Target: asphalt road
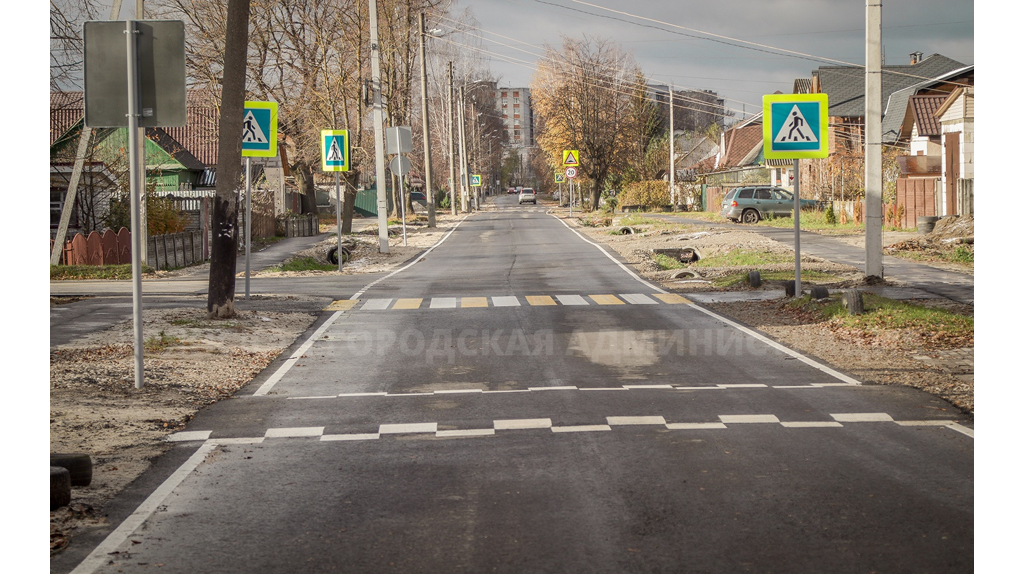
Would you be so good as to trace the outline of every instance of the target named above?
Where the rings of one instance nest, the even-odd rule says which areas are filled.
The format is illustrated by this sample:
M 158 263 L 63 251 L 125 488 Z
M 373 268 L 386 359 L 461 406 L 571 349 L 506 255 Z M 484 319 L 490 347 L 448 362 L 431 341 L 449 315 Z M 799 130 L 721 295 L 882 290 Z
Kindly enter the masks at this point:
M 807 356 L 795 353 L 681 298 L 668 297 L 541 209 L 515 205 L 515 198 L 497 197 L 497 207 L 470 216 L 414 266 L 365 286 L 339 290 L 337 311 L 327 312 L 289 352 L 236 396 L 201 412 L 176 438 L 175 447 L 111 506 L 110 525 L 80 538 L 51 564 L 57 572 L 183 572 L 970 572 L 974 558 L 974 430 L 940 399 L 912 389 L 863 385 Z

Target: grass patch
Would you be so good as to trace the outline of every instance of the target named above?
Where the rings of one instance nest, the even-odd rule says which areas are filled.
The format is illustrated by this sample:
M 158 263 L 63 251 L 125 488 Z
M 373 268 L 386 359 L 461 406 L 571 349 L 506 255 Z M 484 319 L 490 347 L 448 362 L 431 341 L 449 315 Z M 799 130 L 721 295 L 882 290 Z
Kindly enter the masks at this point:
M 748 283 L 748 272 L 737 272 L 712 280 L 712 283 L 717 287 L 730 287 Z M 824 272 L 808 270 L 801 270 L 801 282 L 826 283 L 833 281 L 836 276 Z M 787 271 L 765 272 L 760 272 L 762 281 L 787 281 L 795 279 L 795 271 Z
M 289 260 L 278 266 L 268 269 L 268 271 L 276 272 L 299 271 L 332 271 L 337 270 L 337 264 L 324 263 L 312 257 L 301 257 Z
M 856 224 L 851 221 L 845 224 L 835 223 L 829 223 L 825 211 L 811 210 L 802 210 L 800 214 L 800 224 L 801 230 L 811 231 L 840 232 L 854 233 L 858 230 L 862 232 L 865 224 Z M 763 219 L 761 224 L 778 228 L 793 229 L 795 225 L 795 219 L 791 216 L 777 216 Z
M 890 299 L 869 293 L 863 293 L 864 313 L 860 315 L 850 315 L 843 306 L 839 296 L 833 296 L 825 304 L 820 304 L 806 296 L 789 303 L 793 308 L 807 313 L 816 314 L 821 320 L 834 322 L 847 329 L 864 331 L 869 333 L 891 330 L 913 331 L 928 339 L 961 345 L 973 345 L 974 323 L 973 317 L 957 314 L 944 309 L 927 307 L 909 302 Z
M 701 259 L 691 265 L 695 267 L 723 267 L 746 266 L 762 266 L 791 263 L 795 260 L 793 254 L 788 254 L 753 251 L 741 249 L 736 249 L 723 253 Z
M 158 336 L 149 338 L 144 340 L 144 350 L 148 352 L 156 352 L 165 350 L 171 347 L 185 345 L 179 338 L 167 335 L 161 330 Z
M 50 265 L 50 280 L 82 280 L 91 279 L 124 280 L 132 279 L 132 265 L 127 263 L 122 265 L 109 265 L 99 266 L 91 265 L 73 266 L 61 265 Z M 154 270 L 146 265 L 141 265 L 141 274 L 153 274 Z
M 661 270 L 667 270 L 687 268 L 691 264 L 685 264 L 676 259 L 664 254 L 655 254 L 653 258 L 656 263 Z
M 228 322 L 216 321 L 204 321 L 193 319 L 177 319 L 170 322 L 173 326 L 179 326 L 187 328 L 206 329 L 220 329 L 243 330 L 242 326 L 236 322 L 226 321 Z

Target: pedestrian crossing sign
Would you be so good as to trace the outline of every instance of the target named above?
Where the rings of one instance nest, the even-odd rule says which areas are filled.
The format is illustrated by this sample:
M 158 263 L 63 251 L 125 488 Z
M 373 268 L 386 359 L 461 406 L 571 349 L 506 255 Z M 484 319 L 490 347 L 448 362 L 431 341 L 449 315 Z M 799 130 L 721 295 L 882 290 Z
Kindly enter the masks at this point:
M 322 167 L 323 171 L 328 172 L 349 171 L 349 143 L 348 130 L 321 130 Z
M 470 187 L 478 187 L 482 186 L 482 175 L 470 175 Z
M 277 139 L 278 103 L 272 102 L 245 101 L 244 106 L 242 133 L 242 157 L 275 157 L 277 153 Z
M 828 94 L 773 94 L 763 96 L 763 117 L 764 159 L 783 159 L 824 158 L 829 156 L 828 110 Z
M 563 166 L 568 166 L 579 167 L 579 150 L 563 150 Z
M 560 184 L 564 182 L 565 178 L 563 173 L 556 173 L 555 176 L 555 182 Z

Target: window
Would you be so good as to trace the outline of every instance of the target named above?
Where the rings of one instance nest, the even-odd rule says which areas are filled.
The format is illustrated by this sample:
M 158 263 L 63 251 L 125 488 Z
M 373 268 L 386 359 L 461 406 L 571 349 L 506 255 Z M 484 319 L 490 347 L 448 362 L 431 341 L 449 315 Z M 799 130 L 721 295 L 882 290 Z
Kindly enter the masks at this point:
M 514 114 L 514 118 L 517 119 L 521 118 L 520 117 L 520 114 Z
M 519 93 L 518 91 L 514 91 L 513 93 L 513 97 L 517 98 L 519 97 Z
M 503 91 L 502 93 L 501 91 L 501 97 L 506 98 L 508 97 L 508 93 L 507 91 Z
M 771 198 L 771 195 L 768 189 L 761 188 L 756 189 L 754 198 L 757 199 L 767 200 Z
M 739 190 L 738 197 L 740 199 L 749 199 L 753 198 L 754 188 L 744 188 Z

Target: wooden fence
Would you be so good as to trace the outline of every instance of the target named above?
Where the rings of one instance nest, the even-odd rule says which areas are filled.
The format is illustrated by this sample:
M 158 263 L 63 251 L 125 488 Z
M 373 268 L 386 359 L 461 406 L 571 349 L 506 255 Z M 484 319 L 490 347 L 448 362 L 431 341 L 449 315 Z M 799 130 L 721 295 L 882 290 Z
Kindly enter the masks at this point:
M 109 229 L 101 233 L 94 231 L 87 235 L 77 234 L 70 240 L 65 242 L 60 263 L 66 265 L 115 265 L 131 263 L 131 233 L 127 228 L 121 228 L 117 233 Z M 182 233 L 149 237 L 147 243 L 147 265 L 155 269 L 167 269 L 187 266 L 205 260 L 201 231 L 187 231 Z M 53 247 L 53 239 L 50 243 L 51 252 Z

